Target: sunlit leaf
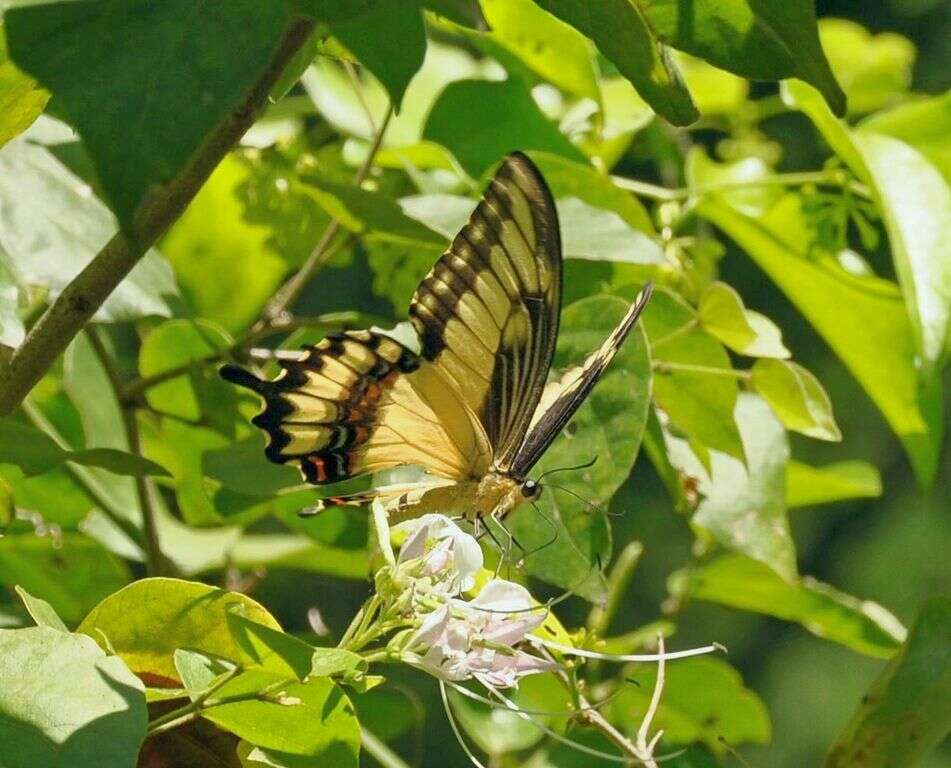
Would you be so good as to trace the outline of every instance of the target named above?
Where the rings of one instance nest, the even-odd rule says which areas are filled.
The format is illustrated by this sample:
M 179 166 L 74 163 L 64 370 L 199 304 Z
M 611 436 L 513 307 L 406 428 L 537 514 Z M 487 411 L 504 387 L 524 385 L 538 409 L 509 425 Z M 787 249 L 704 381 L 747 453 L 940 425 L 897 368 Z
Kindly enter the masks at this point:
M 873 465 L 859 461 L 841 461 L 819 467 L 810 466 L 800 462 L 792 461 L 787 465 L 786 482 L 786 505 L 792 508 L 859 498 L 872 498 L 880 496 L 882 492 L 882 482 L 879 472 Z
M 64 632 L 68 632 L 68 629 L 50 603 L 32 595 L 22 587 L 17 585 L 15 590 L 30 615 L 38 626 L 44 626 Z
M 519 58 L 539 76 L 570 94 L 599 102 L 598 72 L 595 64 L 593 46 L 576 30 L 543 10 L 531 0 L 485 0 L 482 5 L 492 39 Z
M 135 582 L 107 597 L 94 608 L 80 625 L 77 631 L 87 634 L 116 653 L 137 673 L 147 673 L 178 679 L 172 656 L 177 648 L 186 648 L 238 663 L 248 657 L 232 636 L 226 621 L 229 611 L 240 611 L 248 619 L 278 630 L 278 623 L 264 608 L 247 596 L 188 581 L 168 578 L 152 578 Z
M 639 8 L 626 0 L 538 0 L 539 5 L 591 38 L 601 51 L 635 87 L 640 95 L 661 115 L 675 125 L 685 125 L 694 121 L 698 114 L 676 66 L 662 44 L 654 37 L 655 32 Z
M 17 683 L 0 686 L 0 737 L 4 747 L 3 763 L 10 768 L 85 768 L 105 764 L 130 768 L 135 764 L 139 748 L 145 736 L 147 717 L 143 683 L 116 657 L 108 656 L 86 636 L 69 634 L 47 626 L 13 630 L 0 630 L 0 678 Z
M 934 596 L 924 604 L 902 648 L 872 685 L 829 753 L 824 764 L 825 768 L 846 768 L 857 765 L 867 768 L 884 768 L 891 765 L 915 765 L 945 738 L 951 726 L 951 598 Z
M 763 315 L 746 309 L 739 294 L 730 286 L 721 282 L 715 282 L 709 286 L 701 296 L 698 308 L 698 316 L 702 327 L 734 351 L 750 356 L 786 358 L 791 355 L 783 344 L 780 329 Z
M 893 283 L 874 277 L 859 277 L 848 272 L 831 256 L 810 256 L 811 235 L 803 218 L 800 197 L 789 194 L 757 220 L 741 215 L 724 202 L 707 196 L 698 204 L 698 212 L 732 237 L 784 292 L 842 360 L 867 392 L 905 445 L 919 478 L 927 484 L 936 467 L 940 417 L 924 412 L 919 402 L 919 388 L 912 331 L 900 294 Z
M 9 59 L 7 54 L 5 37 L 0 31 L 0 147 L 27 129 L 42 112 L 51 95 L 39 86 L 34 79 L 21 72 Z
M 912 81 L 912 69 L 916 56 L 915 46 L 904 36 L 890 32 L 873 35 L 859 24 L 845 19 L 827 18 L 819 22 L 819 37 L 836 79 L 846 94 L 849 114 L 868 114 L 900 99 L 908 92 Z
M 255 319 L 287 269 L 284 260 L 267 244 L 269 229 L 246 220 L 238 200 L 238 190 L 249 183 L 249 171 L 231 156 L 226 156 L 161 242 L 162 251 L 171 263 L 185 299 L 196 315 L 214 321 L 232 332 L 243 330 Z M 296 218 L 299 227 L 303 217 L 299 214 Z
M 787 581 L 795 580 L 797 573 L 795 549 L 786 515 L 785 495 L 786 466 L 790 453 L 785 431 L 762 399 L 744 392 L 737 401 L 735 414 L 747 463 L 718 451 L 710 451 L 711 470 L 709 474 L 684 441 L 668 435 L 667 448 L 671 462 L 684 475 L 696 479 L 701 500 L 691 521 L 726 547 L 764 563 Z
M 751 372 L 751 385 L 767 402 L 787 428 L 818 439 L 837 441 L 841 439 L 841 434 L 833 416 L 831 402 L 823 387 L 812 373 L 796 363 L 789 361 L 762 359 L 755 363 Z
M 891 657 L 905 639 L 905 629 L 896 618 L 883 607 L 873 602 L 852 597 L 810 577 L 804 577 L 792 584 L 785 581 L 766 565 L 739 554 L 722 554 L 695 568 L 673 574 L 668 586 L 676 597 L 707 600 L 743 610 L 756 612 L 799 623 L 811 633 L 870 656 Z

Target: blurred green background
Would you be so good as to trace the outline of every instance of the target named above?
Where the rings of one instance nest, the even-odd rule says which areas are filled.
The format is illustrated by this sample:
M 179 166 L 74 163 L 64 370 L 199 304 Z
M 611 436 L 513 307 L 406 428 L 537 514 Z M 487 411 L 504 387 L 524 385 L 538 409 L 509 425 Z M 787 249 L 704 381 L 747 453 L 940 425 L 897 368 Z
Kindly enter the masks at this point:
M 880 469 L 885 490 L 880 498 L 797 509 L 789 512 L 801 571 L 850 593 L 880 602 L 908 626 L 926 597 L 951 589 L 951 443 L 946 440 L 937 486 L 926 492 L 920 491 L 900 444 L 866 394 L 788 300 L 747 257 L 732 248 L 720 264 L 722 279 L 738 289 L 748 307 L 765 313 L 778 324 L 795 359 L 814 372 L 829 391 L 843 435 L 842 444 L 828 444 L 790 434 L 793 456 L 818 465 L 847 458 L 868 460 Z M 743 675 L 744 683 L 763 698 L 773 721 L 772 743 L 759 747 L 744 747 L 739 751 L 752 768 L 797 768 L 818 765 L 868 687 L 885 664 L 809 634 L 798 625 L 704 603 L 684 605 L 678 616 L 677 648 L 717 641 L 729 647 L 729 660 Z M 688 559 L 693 538 L 685 518 L 674 514 L 668 494 L 642 452 L 628 482 L 612 504 L 615 541 L 641 540 L 646 550 L 615 622 L 617 632 L 661 618 L 667 595 L 665 579 L 675 565 Z M 939 93 L 951 86 L 951 3 L 935 0 L 819 1 L 817 15 L 855 20 L 875 33 L 889 31 L 909 37 L 918 50 L 912 87 L 919 92 Z M 362 586 L 289 572 L 272 572 L 257 588 L 254 595 L 271 608 L 289 630 L 307 628 L 303 620 L 312 595 L 319 595 L 317 605 L 330 626 L 341 628 L 367 593 Z M 419 725 L 394 744 L 404 754 L 431 768 L 469 765 L 439 711 L 438 692 L 433 680 L 393 670 L 392 683 L 418 703 Z M 827 154 L 804 116 L 790 113 L 765 124 L 765 131 L 781 141 L 786 152 L 781 171 L 820 167 Z M 387 312 L 364 286 L 351 283 L 347 292 L 340 292 L 341 283 L 320 280 L 301 304 L 323 311 L 356 307 Z M 569 601 L 559 607 L 566 624 L 583 624 L 589 606 Z M 930 768 L 951 766 L 951 744 L 945 743 L 924 764 Z M 620 165 L 618 174 L 642 178 L 646 167 Z M 881 275 L 892 273 L 885 257 L 874 265 Z M 737 758 L 727 755 L 723 765 L 740 765 Z

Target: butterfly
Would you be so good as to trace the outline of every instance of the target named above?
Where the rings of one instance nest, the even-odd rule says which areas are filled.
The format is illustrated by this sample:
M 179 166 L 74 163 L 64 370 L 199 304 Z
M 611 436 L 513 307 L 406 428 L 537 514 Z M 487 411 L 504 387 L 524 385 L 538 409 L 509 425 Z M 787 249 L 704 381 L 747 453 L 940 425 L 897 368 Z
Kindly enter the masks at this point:
M 475 520 L 489 516 L 498 520 L 541 493 L 541 485 L 527 475 L 585 399 L 634 326 L 651 295 L 650 283 L 639 293 L 618 326 L 586 360 L 546 385 L 557 339 L 562 295 L 562 258 L 559 226 L 554 200 L 538 169 L 526 155 L 516 152 L 506 156 L 467 223 L 416 290 L 408 312 L 419 339 L 419 353 L 377 330 L 351 330 L 330 334 L 295 360 L 279 360 L 282 370 L 274 381 L 264 380 L 244 368 L 228 364 L 221 369 L 222 378 L 260 394 L 265 409 L 251 421 L 269 435 L 265 455 L 274 462 L 298 464 L 307 482 L 322 485 L 407 464 L 426 470 L 421 482 L 380 486 L 372 491 L 325 499 L 319 508 L 381 499 L 392 523 L 433 512 Z

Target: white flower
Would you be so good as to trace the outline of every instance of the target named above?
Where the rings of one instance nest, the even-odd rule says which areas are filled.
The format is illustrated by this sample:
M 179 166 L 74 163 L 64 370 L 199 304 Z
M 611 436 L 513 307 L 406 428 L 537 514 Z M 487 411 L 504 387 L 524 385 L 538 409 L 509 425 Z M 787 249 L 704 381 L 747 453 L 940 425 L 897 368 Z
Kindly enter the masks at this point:
M 483 554 L 478 542 L 447 517 L 437 514 L 427 514 L 419 518 L 398 524 L 393 530 L 409 532 L 396 562 L 398 567 L 416 559 L 422 559 L 420 575 L 432 577 L 437 591 L 451 596 L 472 588 L 475 582 L 475 575 L 483 568 Z
M 522 586 L 496 578 L 487 584 L 476 599 L 470 602 L 454 600 L 428 615 L 406 646 L 409 659 L 441 679 L 456 681 L 474 678 L 488 686 L 513 687 L 522 676 L 547 671 L 555 667 L 552 663 L 514 648 L 534 629 L 544 621 L 544 614 L 533 610 L 533 602 L 527 590 Z

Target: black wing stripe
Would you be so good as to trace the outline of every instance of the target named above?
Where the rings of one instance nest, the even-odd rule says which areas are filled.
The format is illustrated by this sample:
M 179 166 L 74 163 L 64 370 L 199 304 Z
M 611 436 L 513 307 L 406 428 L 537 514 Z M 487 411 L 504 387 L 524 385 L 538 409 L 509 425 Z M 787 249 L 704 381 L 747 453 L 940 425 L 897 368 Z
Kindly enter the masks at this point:
M 538 407 L 541 412 L 533 419 L 533 423 L 510 468 L 510 474 L 517 479 L 524 478 L 588 396 L 633 328 L 650 298 L 652 286 L 649 282 L 635 299 L 625 316 L 601 347 L 590 355 L 582 365 L 566 372 L 561 381 L 551 384 L 556 395 L 550 402 L 544 397 Z

